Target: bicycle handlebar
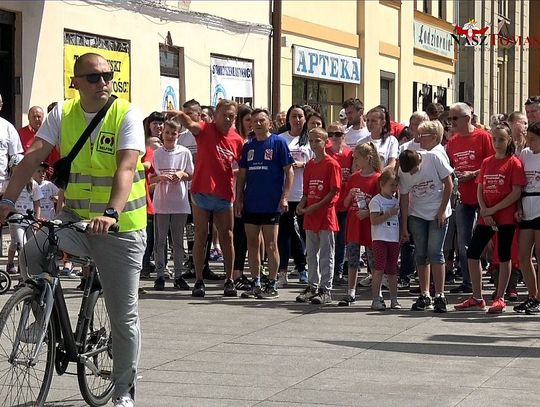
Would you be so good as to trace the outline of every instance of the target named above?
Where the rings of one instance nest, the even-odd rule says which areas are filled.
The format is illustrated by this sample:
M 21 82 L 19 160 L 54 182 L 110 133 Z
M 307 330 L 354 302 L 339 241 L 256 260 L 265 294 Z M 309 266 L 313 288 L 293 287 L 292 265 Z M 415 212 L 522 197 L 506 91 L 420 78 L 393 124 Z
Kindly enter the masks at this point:
M 59 219 L 48 220 L 38 219 L 34 217 L 33 211 L 28 210 L 26 215 L 14 212 L 10 213 L 6 219 L 8 223 L 21 223 L 26 221 L 48 227 L 51 226 L 58 229 L 65 228 L 71 228 L 79 232 L 85 233 L 88 226 L 90 222 L 89 220 L 82 220 L 75 222 L 64 222 Z M 109 232 L 119 232 L 119 227 L 118 223 L 109 226 Z

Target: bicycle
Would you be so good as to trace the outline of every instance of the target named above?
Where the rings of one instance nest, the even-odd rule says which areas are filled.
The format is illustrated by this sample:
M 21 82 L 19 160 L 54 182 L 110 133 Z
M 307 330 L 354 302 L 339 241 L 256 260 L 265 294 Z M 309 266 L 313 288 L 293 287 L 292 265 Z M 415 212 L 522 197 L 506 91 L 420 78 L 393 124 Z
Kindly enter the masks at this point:
M 25 285 L 13 294 L 0 312 L 0 405 L 44 406 L 51 384 L 54 370 L 60 375 L 66 373 L 70 362 L 76 363 L 79 388 L 84 399 L 91 406 L 105 405 L 111 397 L 114 385 L 112 378 L 113 360 L 110 322 L 103 298 L 99 274 L 92 259 L 71 257 L 75 262 L 84 264 L 88 270 L 75 330 L 72 329 L 56 262 L 59 253 L 57 232 L 61 229 L 70 228 L 83 233 L 88 223 L 83 221 L 77 222 L 47 221 L 37 220 L 30 211 L 27 215 L 17 214 L 9 217 L 8 222 L 18 223 L 25 222 L 36 225 L 47 234 L 48 247 L 43 252 L 46 268 L 43 272 L 25 281 Z

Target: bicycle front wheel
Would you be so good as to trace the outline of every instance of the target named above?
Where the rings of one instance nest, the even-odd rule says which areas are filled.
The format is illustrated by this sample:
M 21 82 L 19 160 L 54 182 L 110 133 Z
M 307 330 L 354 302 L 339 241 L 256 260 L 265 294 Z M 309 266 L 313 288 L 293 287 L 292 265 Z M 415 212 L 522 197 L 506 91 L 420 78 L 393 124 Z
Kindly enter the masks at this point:
M 0 313 L 0 406 L 42 406 L 45 402 L 52 380 L 54 368 L 56 338 L 52 318 L 47 327 L 47 331 L 43 340 L 38 343 L 42 335 L 40 318 L 43 316 L 35 300 L 35 291 L 30 287 L 23 287 L 12 295 L 5 305 Z
M 87 364 L 80 362 L 77 365 L 77 372 L 80 391 L 85 401 L 92 406 L 100 406 L 104 405 L 108 402 L 112 395 L 114 384 L 112 377 L 113 369 L 111 324 L 102 293 L 99 289 L 91 293 L 88 299 L 91 318 L 86 321 L 83 327 L 83 339 L 81 347 L 80 356 L 88 358 Z M 92 369 L 88 366 L 90 362 Z

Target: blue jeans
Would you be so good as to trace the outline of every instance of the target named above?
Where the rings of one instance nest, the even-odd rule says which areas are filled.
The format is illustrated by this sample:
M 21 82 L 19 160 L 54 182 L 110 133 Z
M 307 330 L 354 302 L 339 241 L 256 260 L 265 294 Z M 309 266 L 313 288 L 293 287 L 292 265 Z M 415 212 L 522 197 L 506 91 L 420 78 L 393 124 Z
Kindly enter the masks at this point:
M 337 216 L 339 227 L 339 231 L 334 233 L 335 235 L 335 252 L 334 271 L 334 275 L 339 275 L 343 274 L 343 267 L 345 259 L 346 241 L 345 243 L 346 231 L 346 226 L 347 214 L 346 210 L 341 212 L 337 212 Z
M 471 286 L 471 282 L 468 268 L 467 251 L 469 245 L 472 237 L 474 225 L 476 218 L 478 207 L 477 205 L 469 205 L 460 202 L 456 207 L 455 212 L 455 217 L 457 233 L 457 238 L 459 254 L 459 261 L 463 279 L 463 285 Z
M 415 259 L 417 265 L 440 264 L 444 264 L 445 262 L 443 251 L 443 247 L 448 223 L 447 221 L 443 227 L 439 227 L 437 220 L 427 220 L 414 216 L 409 216 L 408 221 L 408 227 L 415 243 Z

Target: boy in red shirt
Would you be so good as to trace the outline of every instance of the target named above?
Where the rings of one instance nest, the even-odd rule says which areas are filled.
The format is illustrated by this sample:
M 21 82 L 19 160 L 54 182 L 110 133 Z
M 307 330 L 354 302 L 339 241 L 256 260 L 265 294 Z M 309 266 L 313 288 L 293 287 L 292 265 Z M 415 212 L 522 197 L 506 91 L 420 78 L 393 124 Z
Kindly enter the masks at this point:
M 335 207 L 341 185 L 341 167 L 335 160 L 326 154 L 325 147 L 328 136 L 327 132 L 321 128 L 314 128 L 309 133 L 309 143 L 315 157 L 306 164 L 303 179 L 303 196 L 296 209 L 297 215 L 304 215 L 304 228 L 306 232 L 306 243 L 308 270 L 308 287 L 295 299 L 299 302 L 310 302 L 314 304 L 326 304 L 332 301 L 330 292 L 334 273 L 334 232 L 339 230 Z

